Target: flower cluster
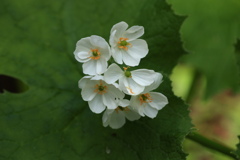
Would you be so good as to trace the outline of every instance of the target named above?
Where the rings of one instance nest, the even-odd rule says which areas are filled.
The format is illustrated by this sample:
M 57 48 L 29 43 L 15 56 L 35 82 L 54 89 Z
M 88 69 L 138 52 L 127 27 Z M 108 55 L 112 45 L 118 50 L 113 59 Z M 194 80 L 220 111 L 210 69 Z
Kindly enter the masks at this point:
M 83 73 L 87 75 L 80 79 L 78 84 L 80 89 L 82 89 L 81 93 L 83 100 L 88 102 L 91 111 L 98 114 L 104 112 L 102 119 L 103 126 L 109 126 L 114 129 L 118 129 L 124 125 L 127 119 L 131 121 L 137 120 L 142 116 L 147 116 L 151 118 L 155 118 L 159 110 L 163 108 L 168 103 L 168 99 L 163 94 L 156 92 L 151 92 L 159 86 L 162 81 L 162 75 L 152 70 L 144 69 L 130 70 L 130 67 L 138 66 L 141 59 L 145 57 L 148 53 L 148 46 L 145 40 L 139 39 L 144 33 L 144 28 L 141 26 L 133 26 L 128 29 L 128 24 L 124 22 L 121 22 L 114 25 L 111 30 L 110 35 L 109 45 L 102 37 L 94 35 L 79 40 L 76 45 L 76 49 L 74 53 L 76 60 L 82 63 Z M 108 64 L 111 57 L 117 63 L 112 63 L 108 68 Z M 128 99 L 124 97 L 130 97 Z

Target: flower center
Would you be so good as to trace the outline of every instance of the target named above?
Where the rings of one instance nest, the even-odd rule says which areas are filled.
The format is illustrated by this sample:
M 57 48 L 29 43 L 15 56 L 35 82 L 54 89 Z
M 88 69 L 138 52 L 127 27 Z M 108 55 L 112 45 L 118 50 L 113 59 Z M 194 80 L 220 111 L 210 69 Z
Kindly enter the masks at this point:
M 121 41 L 120 42 L 120 46 L 127 46 L 128 44 L 128 42 L 124 40 L 123 40 Z
M 94 60 L 96 60 L 100 59 L 100 57 L 101 53 L 97 50 L 99 49 L 91 49 L 91 52 L 92 56 L 90 58 Z
M 151 97 L 149 93 L 144 93 L 146 94 L 141 94 L 139 98 L 141 106 L 143 103 L 147 103 L 152 102 L 153 99 Z
M 100 86 L 98 87 L 99 91 L 102 91 L 106 88 L 104 86 Z
M 123 107 L 119 106 L 114 110 L 118 113 L 120 111 L 128 111 L 131 110 L 127 107 Z
M 128 38 L 120 38 L 118 42 L 119 46 L 117 47 L 125 50 L 128 50 L 128 45 L 132 46 L 131 45 L 128 41 L 127 43 Z
M 129 71 L 125 71 L 125 75 L 126 77 L 130 77 L 131 79 L 131 72 Z
M 98 52 L 97 51 L 93 51 L 92 54 L 95 58 L 96 57 L 98 56 Z
M 100 81 L 100 84 L 97 84 L 93 87 L 95 88 L 94 92 L 96 92 L 101 95 L 107 93 L 107 91 L 108 87 L 102 84 L 102 81 Z

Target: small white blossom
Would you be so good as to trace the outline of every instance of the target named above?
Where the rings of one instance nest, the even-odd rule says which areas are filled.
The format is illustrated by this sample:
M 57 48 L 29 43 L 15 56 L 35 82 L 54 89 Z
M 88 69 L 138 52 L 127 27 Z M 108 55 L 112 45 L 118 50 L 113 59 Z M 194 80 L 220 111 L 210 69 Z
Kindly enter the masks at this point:
M 111 55 L 110 52 L 110 48 L 108 44 L 102 37 L 93 35 L 93 36 L 80 39 L 77 43 L 76 45 L 76 49 L 74 52 L 74 53 L 76 60 L 82 63 L 83 63 L 83 73 L 90 75 L 95 75 L 104 73 L 106 70 L 108 65 L 107 61 L 109 60 Z
M 135 66 L 139 65 L 141 58 L 145 57 L 147 55 L 148 51 L 148 46 L 145 40 L 140 39 L 136 39 L 138 38 L 144 34 L 144 28 L 141 26 L 132 26 L 131 28 L 127 29 L 128 28 L 128 24 L 124 22 L 122 22 L 115 24 L 112 28 L 110 34 L 110 43 L 111 47 L 112 55 L 115 61 L 119 64 L 123 64 L 123 61 L 126 65 L 131 66 Z
M 151 85 L 154 81 L 156 74 L 157 73 L 152 70 L 142 69 L 140 69 L 132 71 L 128 71 L 127 68 L 124 68 L 124 71 L 117 65 L 113 63 L 113 65 L 112 63 L 104 74 L 104 79 L 107 83 L 111 84 L 119 80 L 119 89 L 120 89 L 125 93 L 131 95 L 137 95 L 144 91 L 145 87 Z
M 125 124 L 126 120 L 125 120 L 126 118 L 131 121 L 138 120 L 141 116 L 139 114 L 132 110 L 132 109 L 129 105 L 129 100 L 125 100 L 125 99 L 123 100 L 119 100 L 118 103 L 118 107 L 115 109 L 109 109 L 105 110 L 105 111 L 102 118 L 104 128 L 105 127 L 107 127 L 109 125 L 111 128 L 116 129 L 120 128 Z
M 130 106 L 142 116 L 146 116 L 145 115 L 151 118 L 155 118 L 158 112 L 158 110 L 161 110 L 167 103 L 168 105 L 168 101 L 167 97 L 160 93 L 156 92 L 149 92 L 149 91 L 157 88 L 160 84 L 162 80 L 162 75 L 158 73 L 153 84 L 145 88 L 144 92 L 136 96 L 132 96 L 130 102 Z
M 104 82 L 100 76 L 98 77 L 93 77 L 93 78 L 84 76 L 79 82 L 79 87 L 82 88 L 82 92 L 81 93 L 83 100 L 88 101 L 89 106 L 92 112 L 96 113 L 100 113 L 104 111 L 106 107 L 109 109 L 113 109 L 117 108 L 117 104 L 116 99 L 123 99 L 124 95 L 117 87 L 117 84 L 108 84 Z

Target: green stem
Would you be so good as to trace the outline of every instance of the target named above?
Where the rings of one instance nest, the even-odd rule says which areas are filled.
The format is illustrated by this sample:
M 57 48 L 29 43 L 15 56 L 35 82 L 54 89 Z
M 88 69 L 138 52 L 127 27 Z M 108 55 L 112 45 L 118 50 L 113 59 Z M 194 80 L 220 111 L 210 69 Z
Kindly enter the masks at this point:
M 188 94 L 186 98 L 186 102 L 189 103 L 190 103 L 190 102 L 195 94 L 197 89 L 199 89 L 199 86 L 198 88 L 200 81 L 200 80 L 202 76 L 202 75 L 199 71 L 195 70 L 193 74 L 193 78 L 191 84 L 189 85 L 191 85 L 189 89 Z
M 213 150 L 217 151 L 232 158 L 236 160 L 238 160 L 238 159 L 234 153 L 233 155 L 234 149 L 231 148 L 220 143 L 209 139 L 197 133 L 193 132 L 191 133 L 185 137 L 195 142 L 200 144 L 201 145 Z

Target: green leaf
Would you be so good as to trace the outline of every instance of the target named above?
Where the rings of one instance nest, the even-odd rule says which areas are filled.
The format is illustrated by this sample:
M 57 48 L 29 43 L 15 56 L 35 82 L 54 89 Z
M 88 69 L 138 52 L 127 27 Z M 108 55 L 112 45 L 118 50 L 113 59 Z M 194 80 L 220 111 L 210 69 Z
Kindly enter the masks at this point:
M 240 159 L 240 143 L 238 143 L 237 146 L 237 148 L 235 152 L 232 153 L 235 154 L 238 159 Z M 240 141 L 240 136 L 238 136 L 238 137 Z
M 207 79 L 206 94 L 205 92 L 207 98 L 225 89 L 231 88 L 236 91 L 238 87 L 239 83 L 239 69 L 237 68 L 236 59 L 234 51 L 234 46 L 236 43 L 239 36 L 240 28 L 240 1 L 236 0 L 194 0 L 196 1 L 188 0 L 168 0 L 174 10 L 178 15 L 182 15 L 187 16 L 181 28 L 181 36 L 184 43 L 185 50 L 192 54 L 190 54 L 185 57 L 185 61 L 195 67 L 205 75 Z
M 33 159 L 46 160 L 65 159 L 69 160 L 116 159 L 151 159 L 184 160 L 186 156 L 181 147 L 181 143 L 191 127 L 187 106 L 178 98 L 173 95 L 170 82 L 166 76 L 159 90 L 168 97 L 169 103 L 158 115 L 156 119 L 143 118 L 135 122 L 128 122 L 123 128 L 116 130 L 102 127 L 101 116 L 91 112 L 86 102 L 83 101 L 77 84 L 79 79 L 83 76 L 81 65 L 74 59 L 73 52 L 78 39 L 92 35 L 99 35 L 108 39 L 111 26 L 123 20 L 132 25 L 144 25 L 146 33 L 145 37 L 149 45 L 150 53 L 142 62 L 142 67 L 164 72 L 167 76 L 183 52 L 181 48 L 178 32 L 182 19 L 174 15 L 167 4 L 162 0 L 150 0 L 139 1 L 135 0 L 119 1 L 108 0 L 104 1 L 79 1 L 75 0 L 65 1 L 61 0 L 57 1 L 3 0 L 0 7 L 0 24 L 1 28 L 0 45 L 0 73 L 19 79 L 30 87 L 26 92 L 19 94 L 6 92 L 0 95 L 0 160 L 24 160 Z

